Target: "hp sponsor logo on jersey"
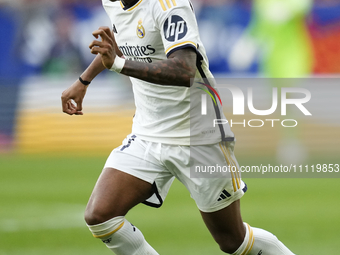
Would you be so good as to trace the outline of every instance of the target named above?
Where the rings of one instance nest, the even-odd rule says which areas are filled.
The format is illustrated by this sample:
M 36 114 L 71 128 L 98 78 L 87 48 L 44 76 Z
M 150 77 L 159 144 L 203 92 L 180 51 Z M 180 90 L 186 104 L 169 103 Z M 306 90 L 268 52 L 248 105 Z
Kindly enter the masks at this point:
M 165 21 L 164 26 L 164 35 L 167 41 L 173 42 L 181 39 L 186 35 L 188 30 L 186 22 L 183 18 L 177 15 L 172 15 Z

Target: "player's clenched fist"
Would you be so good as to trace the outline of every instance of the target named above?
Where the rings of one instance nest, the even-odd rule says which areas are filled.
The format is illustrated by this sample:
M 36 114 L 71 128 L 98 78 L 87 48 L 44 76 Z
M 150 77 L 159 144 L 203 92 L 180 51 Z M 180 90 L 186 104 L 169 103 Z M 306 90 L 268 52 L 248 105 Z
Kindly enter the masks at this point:
M 87 87 L 88 86 L 85 86 L 77 80 L 76 82 L 72 84 L 72 86 L 63 92 L 62 95 L 61 99 L 62 103 L 62 109 L 64 113 L 71 115 L 75 114 L 76 115 L 83 115 L 82 109 L 82 105 L 83 99 L 86 93 Z
M 115 58 L 117 54 L 117 46 L 113 33 L 110 29 L 109 27 L 100 27 L 100 28 L 92 33 L 94 37 L 98 39 L 100 36 L 101 40 L 102 41 L 94 40 L 89 46 L 92 54 L 100 54 L 101 56 L 102 62 L 104 66 L 109 70 L 112 66 L 114 62 Z

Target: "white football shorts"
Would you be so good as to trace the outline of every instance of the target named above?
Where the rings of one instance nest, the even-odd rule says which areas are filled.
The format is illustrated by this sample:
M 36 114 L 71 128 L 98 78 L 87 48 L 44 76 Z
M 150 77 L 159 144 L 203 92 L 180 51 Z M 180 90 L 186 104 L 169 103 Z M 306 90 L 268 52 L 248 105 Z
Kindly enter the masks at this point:
M 177 178 L 188 189 L 198 208 L 203 212 L 214 212 L 222 209 L 226 207 L 243 196 L 247 189 L 247 187 L 241 178 L 238 164 L 233 152 L 235 142 L 225 142 L 209 145 L 187 146 L 165 144 L 147 141 L 139 139 L 136 135 L 131 134 L 124 140 L 122 145 L 112 151 L 106 162 L 104 168 L 113 168 L 129 174 L 152 184 L 154 188 L 154 194 L 144 202 L 147 206 L 160 207 L 164 200 L 174 179 Z M 214 166 L 232 166 L 234 170 L 225 172 L 223 177 L 215 178 L 190 178 L 190 165 L 192 162 L 191 154 L 195 155 L 195 164 L 203 166 L 211 165 Z

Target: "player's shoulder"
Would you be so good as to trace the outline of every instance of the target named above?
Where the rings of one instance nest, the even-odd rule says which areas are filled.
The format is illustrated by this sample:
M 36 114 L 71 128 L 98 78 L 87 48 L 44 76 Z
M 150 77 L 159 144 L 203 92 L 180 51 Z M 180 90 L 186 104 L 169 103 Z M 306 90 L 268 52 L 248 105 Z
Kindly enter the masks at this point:
M 121 6 L 120 1 L 116 0 L 118 1 L 103 0 L 102 1 L 102 5 L 105 7 L 119 7 Z
M 153 11 L 158 14 L 164 14 L 176 9 L 183 9 L 188 11 L 192 11 L 193 9 L 191 2 L 188 0 L 145 0 L 143 1 L 148 1 L 150 8 L 152 8 Z

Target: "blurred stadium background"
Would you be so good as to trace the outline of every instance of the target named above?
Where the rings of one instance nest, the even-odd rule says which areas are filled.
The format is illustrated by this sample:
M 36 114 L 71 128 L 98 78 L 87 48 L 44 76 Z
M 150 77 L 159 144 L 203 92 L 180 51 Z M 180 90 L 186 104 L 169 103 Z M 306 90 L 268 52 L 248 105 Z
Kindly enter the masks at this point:
M 93 186 L 111 149 L 119 145 L 126 135 L 130 133 L 134 108 L 131 88 L 128 78 L 104 71 L 90 86 L 84 102 L 84 116 L 67 116 L 61 112 L 60 99 L 62 91 L 72 84 L 93 58 L 87 47 L 92 39 L 91 32 L 100 26 L 110 24 L 99 0 L 0 0 L 0 240 L 0 255 L 81 254 L 111 254 L 100 243 L 93 240 L 82 219 L 82 213 Z M 297 132 L 283 132 L 283 128 L 264 127 L 259 129 L 236 126 L 232 129 L 237 137 L 236 154 L 241 165 L 279 164 L 283 161 L 287 163 L 287 155 L 305 164 L 330 163 L 340 163 L 339 157 L 340 93 L 338 79 L 340 72 L 340 2 L 336 0 L 215 0 L 192 0 L 198 20 L 202 40 L 206 47 L 212 70 L 216 77 L 271 78 L 313 78 L 313 82 L 302 85 L 312 92 L 312 99 L 308 107 L 314 116 L 310 118 L 301 118 Z M 260 226 L 273 232 L 297 254 L 339 254 L 338 229 L 340 225 L 339 179 L 316 178 L 262 179 L 246 179 L 250 189 L 243 200 L 243 213 L 245 221 L 254 226 Z M 139 206 L 127 216 L 141 229 L 147 238 L 161 254 L 221 254 L 201 222 L 193 201 L 179 183 L 175 182 L 164 206 L 157 210 Z M 257 97 L 260 102 L 270 99 L 270 86 L 264 84 L 259 90 Z M 243 119 L 257 119 L 248 113 Z

